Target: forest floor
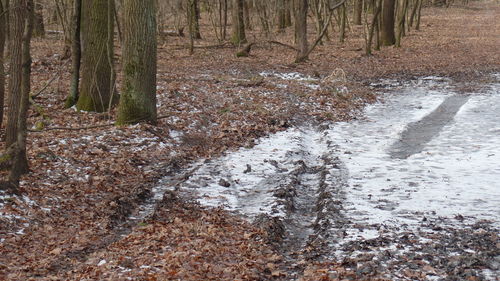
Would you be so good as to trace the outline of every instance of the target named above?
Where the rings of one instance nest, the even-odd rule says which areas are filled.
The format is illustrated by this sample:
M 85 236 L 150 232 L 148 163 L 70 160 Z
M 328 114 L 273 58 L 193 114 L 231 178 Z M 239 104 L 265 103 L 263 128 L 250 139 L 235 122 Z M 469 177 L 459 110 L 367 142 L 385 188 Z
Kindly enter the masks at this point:
M 258 138 L 302 124 L 354 120 L 364 106 L 378 100 L 370 84 L 388 78 L 404 81 L 423 76 L 443 76 L 466 84 L 465 93 L 488 82 L 489 73 L 500 72 L 500 5 L 496 2 L 473 2 L 466 6 L 454 6 L 450 8 L 424 8 L 421 31 L 411 30 L 403 40 L 401 48 L 386 47 L 370 56 L 364 56 L 363 27 L 351 26 L 344 44 L 338 43 L 336 37 L 316 49 L 305 64 L 293 64 L 294 50 L 265 43 L 254 46 L 249 57 L 236 58 L 237 48 L 213 47 L 211 38 L 196 41 L 195 54 L 188 55 L 186 38 L 169 37 L 159 46 L 158 65 L 158 111 L 161 118 L 157 125 L 143 124 L 126 127 L 112 126 L 114 111 L 102 114 L 79 112 L 73 109 L 64 109 L 64 100 L 69 87 L 70 61 L 60 60 L 61 40 L 54 34 L 33 41 L 33 89 L 35 106 L 31 109 L 28 153 L 31 172 L 22 179 L 20 196 L 0 193 L 0 280 L 163 280 L 343 280 L 386 280 L 382 272 L 347 270 L 350 265 L 313 259 L 300 262 L 300 275 L 291 275 L 287 259 L 276 244 L 271 232 L 225 210 L 202 207 L 195 202 L 186 201 L 175 192 L 166 192 L 162 198 L 150 198 L 159 184 L 174 185 L 192 176 L 184 168 L 198 159 L 210 159 L 240 147 L 252 147 Z M 291 42 L 291 30 L 284 34 L 275 34 L 274 41 Z M 410 271 L 406 277 L 414 280 L 428 280 L 427 276 Z M 209 33 L 210 26 L 205 26 L 201 34 Z M 249 38 L 260 38 L 258 34 L 250 33 Z

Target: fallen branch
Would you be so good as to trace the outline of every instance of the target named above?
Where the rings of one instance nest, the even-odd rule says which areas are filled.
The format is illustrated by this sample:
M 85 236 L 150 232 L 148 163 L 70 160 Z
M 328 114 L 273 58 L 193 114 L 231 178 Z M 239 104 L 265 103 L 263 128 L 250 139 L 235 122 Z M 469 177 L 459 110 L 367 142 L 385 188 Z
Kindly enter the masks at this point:
M 289 48 L 295 51 L 298 51 L 298 49 L 290 45 L 276 41 L 272 40 L 267 40 L 269 41 L 257 42 L 252 42 L 247 44 L 239 51 L 236 54 L 237 57 L 247 57 L 250 55 L 251 47 L 255 45 L 267 43 L 270 44 L 274 44 Z
M 28 129 L 28 132 L 37 133 L 41 133 L 41 132 L 58 130 L 75 131 L 86 130 L 99 128 L 103 128 L 107 127 L 116 126 L 116 121 L 111 123 L 95 125 L 80 127 L 51 127 L 45 128 L 41 130 L 34 130 Z M 167 118 L 172 116 L 171 114 L 169 115 L 162 115 L 157 117 L 156 119 L 158 120 Z M 138 122 L 142 120 L 136 120 Z

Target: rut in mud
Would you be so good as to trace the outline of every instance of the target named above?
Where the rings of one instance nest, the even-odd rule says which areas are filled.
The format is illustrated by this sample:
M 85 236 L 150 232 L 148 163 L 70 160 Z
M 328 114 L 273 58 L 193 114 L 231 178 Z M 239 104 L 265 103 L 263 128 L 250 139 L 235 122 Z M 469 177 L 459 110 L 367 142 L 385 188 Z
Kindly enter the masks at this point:
M 421 280 L 445 278 L 477 278 L 481 280 L 494 280 L 500 273 L 499 227 L 500 223 L 499 163 L 500 131 L 500 104 L 499 83 L 493 83 L 480 93 L 455 94 L 446 79 L 428 78 L 406 85 L 397 86 L 392 93 L 385 96 L 386 101 L 367 108 L 363 119 L 352 122 L 328 124 L 321 129 L 312 127 L 293 128 L 261 140 L 252 148 L 243 148 L 220 158 L 202 161 L 193 165 L 186 180 L 176 182 L 176 189 L 185 196 L 198 200 L 202 205 L 226 208 L 274 231 L 275 241 L 288 259 L 291 273 L 290 280 L 299 278 L 304 260 L 336 260 L 360 276 L 382 276 L 396 281 L 410 277 Z M 168 177 L 162 185 L 164 189 L 173 188 Z

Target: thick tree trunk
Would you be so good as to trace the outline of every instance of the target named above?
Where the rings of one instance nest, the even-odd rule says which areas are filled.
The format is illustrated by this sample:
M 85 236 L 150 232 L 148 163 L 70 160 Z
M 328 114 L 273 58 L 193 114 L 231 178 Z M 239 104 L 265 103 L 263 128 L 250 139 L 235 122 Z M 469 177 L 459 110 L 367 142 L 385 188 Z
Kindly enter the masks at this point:
M 346 7 L 344 3 L 339 9 L 338 11 L 339 11 L 340 22 L 339 27 L 340 28 L 339 41 L 340 43 L 344 43 L 345 39 L 346 24 L 347 18 L 347 16 Z
M 6 38 L 6 15 L 4 7 L 2 1 L 0 0 L 0 129 L 3 123 L 4 108 L 5 92 L 5 79 L 4 58 L 4 54 Z
M 295 62 L 301 62 L 307 59 L 308 46 L 307 35 L 307 23 L 308 1 L 306 0 L 296 0 L 296 4 L 297 6 L 295 10 L 296 11 L 295 20 L 295 34 L 297 42 L 297 47 L 298 51 L 296 57 Z
M 189 18 L 187 20 L 189 25 L 190 24 L 191 25 L 189 30 L 193 39 L 201 39 L 201 36 L 199 22 L 200 14 L 199 5 L 199 1 L 197 0 L 188 0 L 187 3 L 187 14 Z
M 87 111 L 103 112 L 108 110 L 110 106 L 116 102 L 113 89 L 114 82 L 113 67 L 113 36 L 109 31 L 113 29 L 114 22 L 110 12 L 113 4 L 113 0 L 86 0 L 82 2 L 83 15 L 82 34 L 82 73 L 80 95 L 77 104 L 77 109 Z
M 233 0 L 233 8 L 232 31 L 232 37 L 231 39 L 232 43 L 239 45 L 240 44 L 245 43 L 247 42 L 245 33 L 244 16 L 244 5 L 243 0 Z
M 17 139 L 18 129 L 18 117 L 21 98 L 22 72 L 22 60 L 23 34 L 25 27 L 25 0 L 16 0 L 11 3 L 9 15 L 10 19 L 9 25 L 10 29 L 10 33 L 9 48 L 10 52 L 9 87 L 8 110 L 6 128 L 6 143 L 5 148 L 9 147 L 15 143 Z
M 244 23 L 245 27 L 247 30 L 251 30 L 253 29 L 251 21 L 250 8 L 249 4 L 249 0 L 243 0 L 244 19 Z
M 31 69 L 31 60 L 30 45 L 33 31 L 34 19 L 34 5 L 33 0 L 19 0 L 24 2 L 24 19 L 27 23 L 22 40 L 22 67 L 21 90 L 21 96 L 17 121 L 18 125 L 18 129 L 16 141 L 16 148 L 11 169 L 9 176 L 9 182 L 18 188 L 21 175 L 29 171 L 28 163 L 26 153 L 27 123 L 27 116 L 29 104 Z
M 421 17 L 421 13 L 422 5 L 423 0 L 418 0 L 418 4 L 417 13 L 416 18 L 417 16 L 416 24 L 415 30 L 416 28 L 416 30 L 420 30 Z
M 156 42 L 156 23 L 155 0 L 124 0 L 124 44 L 122 56 L 123 58 L 123 80 L 122 93 L 119 106 L 117 124 L 136 123 L 142 121 L 156 122 L 157 113 L 156 108 L 156 74 L 157 68 L 156 57 L 157 53 Z
M 397 31 L 396 35 L 395 42 L 396 47 L 400 47 L 402 38 L 404 35 L 405 27 L 406 13 L 407 15 L 408 0 L 398 0 L 398 4 L 397 23 Z
M 378 33 L 377 29 L 378 25 L 379 17 L 381 11 L 382 1 L 384 0 L 372 0 L 373 5 L 374 13 L 371 23 L 368 29 L 368 31 L 365 49 L 365 54 L 367 55 L 371 55 L 372 53 L 372 46 L 373 38 L 376 32 Z
M 69 108 L 75 105 L 78 100 L 79 94 L 80 67 L 81 63 L 81 42 L 80 38 L 81 24 L 82 4 L 82 0 L 74 0 L 74 6 L 73 19 L 72 28 L 73 26 L 72 54 L 72 77 L 70 89 L 70 92 L 66 100 L 65 107 Z
M 278 0 L 277 3 L 278 24 L 278 30 L 282 31 L 284 29 L 287 27 L 286 20 L 286 4 L 287 6 L 286 0 Z
M 353 23 L 356 25 L 361 25 L 362 23 L 362 16 L 363 4 L 363 0 L 355 0 L 354 2 L 353 19 Z
M 395 45 L 395 33 L 394 29 L 395 25 L 395 6 L 396 0 L 384 0 L 383 2 L 382 11 L 380 36 L 381 44 L 385 46 Z

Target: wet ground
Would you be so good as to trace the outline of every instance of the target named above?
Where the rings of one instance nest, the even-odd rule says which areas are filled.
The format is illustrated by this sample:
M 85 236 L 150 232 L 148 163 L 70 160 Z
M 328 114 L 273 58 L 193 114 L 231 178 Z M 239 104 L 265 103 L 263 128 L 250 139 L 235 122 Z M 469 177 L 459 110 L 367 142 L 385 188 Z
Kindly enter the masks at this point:
M 207 206 L 220 206 L 237 213 L 275 232 L 273 242 L 279 244 L 283 252 L 289 259 L 290 270 L 294 272 L 290 279 L 299 278 L 305 260 L 335 260 L 365 279 L 378 275 L 393 280 L 497 280 L 500 275 L 500 154 L 500 75 L 492 78 L 493 82 L 474 92 L 455 92 L 453 82 L 437 77 L 428 77 L 404 84 L 389 80 L 373 87 L 384 87 L 383 102 L 369 106 L 358 121 L 311 127 L 294 128 L 260 140 L 256 146 L 250 149 L 243 148 L 218 159 L 204 160 L 192 166 L 180 180 L 176 179 L 175 189 Z M 171 188 L 172 178 L 165 178 L 163 188 Z M 331 271 L 331 277 L 335 277 L 338 272 Z

